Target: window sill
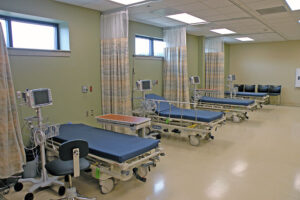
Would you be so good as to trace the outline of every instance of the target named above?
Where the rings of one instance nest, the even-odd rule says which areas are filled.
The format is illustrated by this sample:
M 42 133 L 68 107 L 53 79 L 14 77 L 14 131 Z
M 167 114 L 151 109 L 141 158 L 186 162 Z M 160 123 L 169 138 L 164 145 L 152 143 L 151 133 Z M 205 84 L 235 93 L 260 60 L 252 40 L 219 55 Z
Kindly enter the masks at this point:
M 137 55 L 133 55 L 134 58 L 138 59 L 153 60 L 164 60 L 164 57 L 152 56 L 147 56 Z
M 32 49 L 14 48 L 8 48 L 8 52 L 9 56 L 32 56 L 49 57 L 68 57 L 71 55 L 71 51 L 59 50 L 50 50 Z

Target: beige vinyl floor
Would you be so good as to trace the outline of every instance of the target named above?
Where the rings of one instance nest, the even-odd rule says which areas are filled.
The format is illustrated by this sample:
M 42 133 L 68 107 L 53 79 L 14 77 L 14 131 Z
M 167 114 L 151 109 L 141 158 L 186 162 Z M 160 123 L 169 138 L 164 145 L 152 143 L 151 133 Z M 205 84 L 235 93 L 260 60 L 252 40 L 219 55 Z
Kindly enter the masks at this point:
M 215 135 L 215 140 L 201 143 L 198 147 L 190 146 L 187 141 L 176 138 L 162 138 L 162 145 L 167 155 L 161 158 L 161 162 L 147 175 L 148 179 L 145 184 L 133 179 L 127 182 L 120 182 L 110 194 L 103 195 L 99 192 L 97 181 L 87 176 L 81 176 L 75 183 L 80 193 L 91 197 L 95 197 L 99 200 L 194 200 L 211 200 L 215 199 L 228 200 L 300 200 L 300 107 L 266 106 L 261 110 L 250 113 L 250 119 L 239 124 L 230 122 L 219 129 Z M 37 200 L 58 199 L 54 192 L 45 190 L 35 195 Z M 6 199 L 23 199 L 25 190 L 16 194 L 12 189 Z

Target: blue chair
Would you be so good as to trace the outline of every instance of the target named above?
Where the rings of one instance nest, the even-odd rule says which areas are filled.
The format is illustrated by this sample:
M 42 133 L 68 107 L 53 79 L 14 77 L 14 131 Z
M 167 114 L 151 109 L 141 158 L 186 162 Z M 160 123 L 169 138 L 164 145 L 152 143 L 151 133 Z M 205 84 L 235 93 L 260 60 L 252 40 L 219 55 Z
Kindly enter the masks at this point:
M 269 93 L 269 90 L 270 86 L 268 85 L 258 85 L 258 87 L 257 92 L 260 93 Z
M 244 92 L 244 85 L 242 84 L 233 84 L 235 85 L 233 86 L 238 88 L 238 92 Z
M 269 90 L 269 95 L 272 96 L 278 96 L 280 99 L 279 104 L 281 104 L 281 92 L 282 86 L 280 85 L 274 86 L 276 85 L 270 85 Z
M 256 85 L 245 85 L 245 92 L 253 92 L 254 94 L 256 87 Z

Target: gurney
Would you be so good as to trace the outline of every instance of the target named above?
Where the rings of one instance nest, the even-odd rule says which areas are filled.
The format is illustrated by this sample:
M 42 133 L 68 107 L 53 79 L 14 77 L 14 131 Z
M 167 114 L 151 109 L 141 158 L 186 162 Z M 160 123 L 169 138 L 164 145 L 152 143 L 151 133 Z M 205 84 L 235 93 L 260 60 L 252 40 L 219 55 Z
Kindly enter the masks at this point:
M 188 137 L 191 145 L 199 145 L 201 139 L 214 139 L 214 136 L 212 136 L 212 131 L 216 131 L 218 127 L 222 125 L 225 121 L 225 117 L 223 112 L 218 112 L 212 111 L 191 109 L 187 109 L 181 108 L 185 105 L 191 106 L 195 105 L 188 102 L 167 101 L 165 98 L 154 94 L 147 94 L 142 105 L 144 111 L 143 114 L 151 119 L 151 131 L 156 131 L 160 133 L 175 134 L 184 137 Z
M 269 95 L 266 93 L 243 92 L 232 92 L 233 98 L 246 99 L 250 99 L 255 100 L 258 105 L 262 108 L 263 103 L 264 104 L 267 104 L 269 101 Z M 230 91 L 226 91 L 225 93 L 225 97 L 229 97 L 229 99 L 231 95 Z
M 194 94 L 193 98 L 192 98 L 196 104 L 196 108 L 201 109 L 212 110 L 221 111 L 225 113 L 226 113 L 226 115 L 227 119 L 231 119 L 235 122 L 239 122 L 241 120 L 248 119 L 247 113 L 250 111 L 256 110 L 257 109 L 257 105 L 255 101 L 254 100 L 244 99 L 239 99 L 221 98 L 217 98 L 205 96 L 196 95 Z
M 114 186 L 119 180 L 126 181 L 130 179 L 134 176 L 145 183 L 146 179 L 145 177 L 151 166 L 155 167 L 160 158 L 161 155 L 165 155 L 159 145 L 159 140 L 145 138 L 129 135 L 92 127 L 82 124 L 65 124 L 60 126 L 60 132 L 59 136 L 55 137 L 51 140 L 47 141 L 47 149 L 55 153 L 61 143 L 69 140 L 80 139 L 87 141 L 89 145 L 89 153 L 87 158 L 91 163 L 91 172 L 93 177 L 99 179 L 100 191 L 105 194 L 111 192 Z

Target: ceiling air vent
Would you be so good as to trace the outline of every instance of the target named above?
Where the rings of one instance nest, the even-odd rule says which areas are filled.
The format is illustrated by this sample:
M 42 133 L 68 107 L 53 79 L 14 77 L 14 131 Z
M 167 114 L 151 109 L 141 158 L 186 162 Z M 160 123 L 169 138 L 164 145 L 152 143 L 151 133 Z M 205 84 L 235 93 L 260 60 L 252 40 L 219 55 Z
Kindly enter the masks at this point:
M 260 14 L 262 15 L 273 14 L 278 13 L 287 12 L 286 8 L 284 6 L 278 6 L 280 7 L 275 7 L 269 8 L 255 10 Z

